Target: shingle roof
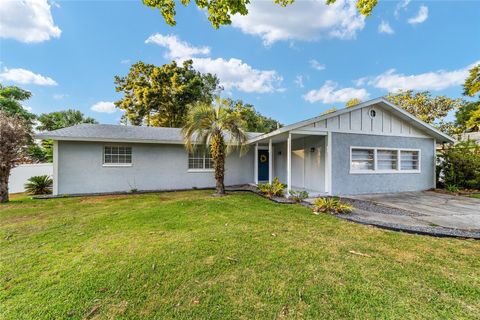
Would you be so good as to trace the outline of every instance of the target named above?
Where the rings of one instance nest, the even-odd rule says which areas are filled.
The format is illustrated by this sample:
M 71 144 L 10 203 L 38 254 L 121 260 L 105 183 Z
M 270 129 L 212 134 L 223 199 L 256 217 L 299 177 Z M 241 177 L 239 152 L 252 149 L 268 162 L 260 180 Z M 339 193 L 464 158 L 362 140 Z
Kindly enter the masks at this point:
M 136 142 L 153 143 L 183 143 L 183 137 L 180 128 L 154 127 L 134 126 L 99 124 L 80 124 L 74 126 L 47 132 L 38 133 L 35 138 L 42 139 L 81 141 Z M 251 139 L 263 133 L 247 133 L 248 138 Z

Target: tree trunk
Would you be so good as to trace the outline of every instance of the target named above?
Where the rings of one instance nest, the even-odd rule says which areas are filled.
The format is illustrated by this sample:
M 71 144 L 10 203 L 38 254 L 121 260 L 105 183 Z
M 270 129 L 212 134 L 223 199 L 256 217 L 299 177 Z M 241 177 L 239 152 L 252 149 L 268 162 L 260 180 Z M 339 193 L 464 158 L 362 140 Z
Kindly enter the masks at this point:
M 9 201 L 8 181 L 9 180 L 10 170 L 4 169 L 0 169 L 0 203 L 5 203 Z
M 211 146 L 210 146 L 214 167 L 216 183 L 216 193 L 219 195 L 224 195 L 225 193 L 224 179 L 225 165 L 225 145 L 224 140 L 221 133 L 216 133 L 212 138 Z

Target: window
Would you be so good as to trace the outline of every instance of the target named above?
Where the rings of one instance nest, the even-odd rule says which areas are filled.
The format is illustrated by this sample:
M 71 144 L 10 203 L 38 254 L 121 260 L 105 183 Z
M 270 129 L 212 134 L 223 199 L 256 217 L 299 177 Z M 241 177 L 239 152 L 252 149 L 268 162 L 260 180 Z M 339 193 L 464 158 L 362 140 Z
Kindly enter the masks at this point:
M 209 151 L 199 150 L 192 151 L 194 152 L 189 153 L 188 164 L 188 169 L 191 170 L 209 170 L 213 169 L 213 161 L 211 155 Z
M 132 165 L 132 148 L 125 146 L 104 146 L 104 165 Z
M 369 111 L 369 115 L 371 118 L 375 118 L 376 116 L 376 110 L 374 109 L 370 109 Z
M 352 149 L 352 153 L 351 155 L 352 157 L 351 170 L 358 171 L 370 170 L 374 170 L 374 149 Z
M 350 173 L 420 173 L 420 150 L 398 149 L 367 147 L 351 147 L 351 155 Z
M 377 150 L 377 170 L 397 170 L 397 165 L 398 163 L 397 158 L 398 154 L 398 150 L 384 150 L 381 149 Z
M 401 153 L 401 161 L 400 166 L 401 170 L 418 170 L 419 168 L 419 152 L 417 151 L 406 151 L 402 150 Z

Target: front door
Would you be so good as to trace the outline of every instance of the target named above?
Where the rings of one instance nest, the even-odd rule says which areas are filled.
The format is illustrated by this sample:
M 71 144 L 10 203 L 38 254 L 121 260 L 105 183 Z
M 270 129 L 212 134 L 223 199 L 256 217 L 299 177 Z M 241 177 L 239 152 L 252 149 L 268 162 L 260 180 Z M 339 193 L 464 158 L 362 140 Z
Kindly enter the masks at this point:
M 269 179 L 269 154 L 268 150 L 258 150 L 258 181 L 268 181 Z

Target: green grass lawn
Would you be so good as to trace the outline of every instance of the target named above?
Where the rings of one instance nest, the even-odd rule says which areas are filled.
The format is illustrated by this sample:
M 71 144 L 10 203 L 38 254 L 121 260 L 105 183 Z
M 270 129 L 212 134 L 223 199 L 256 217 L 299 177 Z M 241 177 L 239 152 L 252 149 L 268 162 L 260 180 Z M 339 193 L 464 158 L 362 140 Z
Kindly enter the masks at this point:
M 479 198 L 480 200 L 480 193 L 476 193 L 478 194 L 471 194 L 470 196 L 474 198 Z
M 250 193 L 235 193 L 223 198 L 211 197 L 211 190 L 172 193 L 39 200 L 17 197 L 10 204 L 0 205 L 0 319 L 192 319 L 355 318 L 424 318 L 478 318 L 480 314 L 480 242 L 403 234 L 355 224 L 326 215 L 315 216 L 306 208 L 296 205 L 279 205 Z

